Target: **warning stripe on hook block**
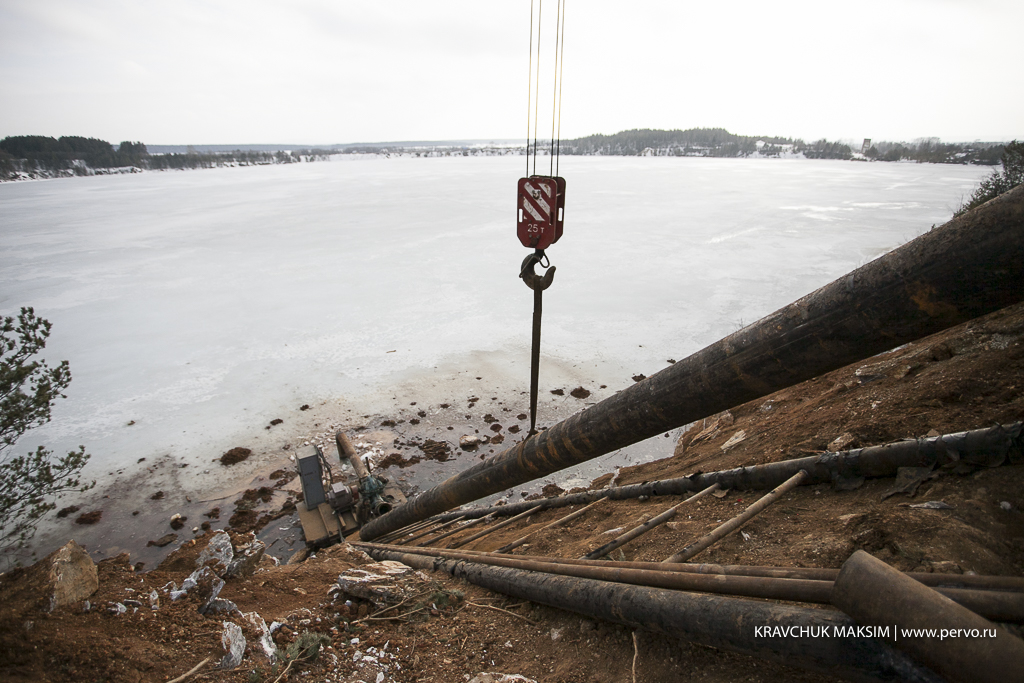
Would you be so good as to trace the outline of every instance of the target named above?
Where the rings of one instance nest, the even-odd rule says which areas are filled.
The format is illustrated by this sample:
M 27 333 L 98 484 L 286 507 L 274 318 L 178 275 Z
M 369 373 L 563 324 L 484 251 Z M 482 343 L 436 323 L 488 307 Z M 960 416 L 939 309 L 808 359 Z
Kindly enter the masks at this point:
M 524 199 L 523 204 L 523 208 L 534 220 L 546 222 L 551 222 L 552 204 L 547 200 L 552 193 L 552 189 L 549 183 L 534 183 L 528 182 L 524 184 L 525 193 L 521 195 Z
M 517 234 L 522 244 L 529 248 L 544 249 L 550 245 L 556 237 L 556 221 L 558 208 L 558 185 L 556 179 L 545 177 L 528 177 L 519 179 L 517 203 L 518 209 Z

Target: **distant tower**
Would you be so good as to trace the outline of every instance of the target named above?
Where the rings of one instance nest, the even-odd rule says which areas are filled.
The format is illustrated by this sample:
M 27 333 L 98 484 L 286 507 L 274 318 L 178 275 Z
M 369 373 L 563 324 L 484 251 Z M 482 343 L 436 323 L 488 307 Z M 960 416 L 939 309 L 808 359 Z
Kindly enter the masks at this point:
M 863 141 L 861 151 L 862 154 L 866 153 L 871 147 L 872 141 L 870 138 L 865 138 Z

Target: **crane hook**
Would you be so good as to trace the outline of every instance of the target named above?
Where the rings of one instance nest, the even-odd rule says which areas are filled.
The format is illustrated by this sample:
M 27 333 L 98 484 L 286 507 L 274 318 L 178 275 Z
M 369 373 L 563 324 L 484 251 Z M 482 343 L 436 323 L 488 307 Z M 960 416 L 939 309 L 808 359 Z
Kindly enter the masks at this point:
M 527 286 L 537 292 L 547 289 L 552 283 L 556 267 L 551 267 L 543 250 L 538 249 L 524 259 L 519 277 L 523 279 Z M 549 269 L 542 275 L 538 275 L 535 271 L 535 268 L 539 263 L 541 267 Z

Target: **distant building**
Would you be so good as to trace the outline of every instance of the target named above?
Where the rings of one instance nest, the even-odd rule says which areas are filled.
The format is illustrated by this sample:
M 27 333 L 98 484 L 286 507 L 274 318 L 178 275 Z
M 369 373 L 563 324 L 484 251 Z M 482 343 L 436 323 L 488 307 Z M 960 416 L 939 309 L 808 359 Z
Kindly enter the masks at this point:
M 869 138 L 865 138 L 862 143 L 861 152 L 863 154 L 867 152 L 871 147 L 873 141 Z

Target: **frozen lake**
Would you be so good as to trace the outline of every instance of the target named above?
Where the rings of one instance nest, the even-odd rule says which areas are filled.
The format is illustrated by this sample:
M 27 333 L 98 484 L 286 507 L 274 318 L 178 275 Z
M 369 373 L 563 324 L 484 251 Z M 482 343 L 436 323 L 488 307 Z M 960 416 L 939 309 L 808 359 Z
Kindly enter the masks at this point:
M 245 444 L 264 454 L 309 431 L 418 402 L 422 407 L 475 395 L 500 396 L 526 413 L 532 295 L 516 275 L 527 252 L 515 237 L 515 185 L 524 168 L 524 157 L 338 157 L 333 162 L 75 178 L 0 184 L 0 313 L 10 316 L 26 305 L 54 324 L 46 357 L 70 362 L 74 380 L 49 425 L 30 434 L 18 449 L 42 442 L 60 452 L 84 443 L 93 457 L 86 475 L 102 480 L 163 457 L 206 469 L 226 448 Z M 831 161 L 612 157 L 566 157 L 560 167 L 568 182 L 565 236 L 547 252 L 558 273 L 544 300 L 542 412 L 552 387 L 587 386 L 597 400 L 631 383 L 635 373 L 648 375 L 722 337 L 943 222 L 991 168 Z M 228 484 L 220 468 L 188 477 L 185 487 L 204 492 Z M 547 414 L 583 407 L 557 402 Z M 267 432 L 263 426 L 279 416 L 286 424 Z

